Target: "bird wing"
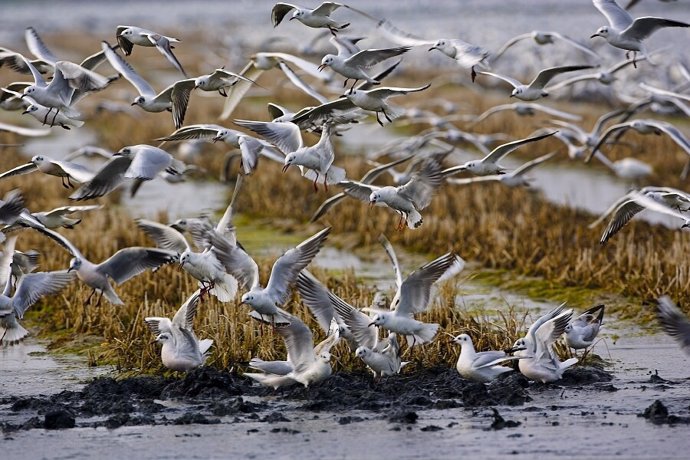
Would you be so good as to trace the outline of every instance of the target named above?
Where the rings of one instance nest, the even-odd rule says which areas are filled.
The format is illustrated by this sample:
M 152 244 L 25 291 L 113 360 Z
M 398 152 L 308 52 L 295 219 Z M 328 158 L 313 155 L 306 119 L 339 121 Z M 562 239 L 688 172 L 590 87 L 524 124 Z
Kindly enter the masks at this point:
M 382 20 L 377 23 L 377 29 L 381 31 L 386 38 L 399 45 L 406 46 L 424 46 L 433 45 L 434 41 L 424 39 L 404 31 L 396 27 L 388 20 Z
M 328 102 L 328 99 L 317 91 L 303 80 L 289 67 L 287 63 L 283 61 L 279 61 L 278 65 L 279 67 L 292 83 L 304 92 L 318 101 L 322 104 Z
M 176 128 L 180 128 L 183 123 L 189 101 L 191 93 L 195 86 L 194 79 L 187 79 L 183 80 L 180 80 L 172 85 L 170 97 L 172 104 L 172 114 L 174 123 Z
M 164 55 L 169 62 L 187 78 L 187 75 L 183 68 L 181 64 L 174 54 L 173 54 L 169 39 L 163 35 L 157 34 L 148 34 L 147 36 L 149 40 L 153 43 L 160 53 Z
M 295 282 L 300 271 L 304 269 L 312 260 L 320 250 L 330 232 L 330 228 L 325 228 L 295 247 L 287 251 L 274 263 L 266 290 L 276 297 L 281 305 L 287 301 L 290 285 Z
M 573 311 L 571 308 L 563 311 L 553 318 L 549 319 L 539 326 L 534 335 L 535 341 L 535 359 L 540 360 L 552 357 L 551 346 L 564 332 L 572 317 Z
M 383 61 L 392 57 L 397 56 L 406 52 L 411 48 L 407 46 L 400 47 L 377 49 L 368 49 L 360 51 L 357 53 L 346 59 L 346 63 L 357 67 L 368 68 L 373 66 Z
M 426 208 L 430 203 L 435 191 L 443 182 L 444 178 L 441 163 L 432 157 L 428 157 L 423 163 L 419 171 L 415 172 L 410 180 L 405 184 L 397 188 L 398 194 L 410 200 L 414 204 L 416 209 L 419 210 Z
M 593 0 L 594 6 L 605 16 L 611 27 L 619 31 L 622 31 L 628 27 L 633 23 L 633 20 L 629 13 L 620 7 L 615 0 Z
M 561 118 L 573 121 L 579 121 L 583 118 L 578 115 L 563 111 L 539 104 L 533 103 L 528 103 L 527 106 L 534 110 L 540 111 L 549 115 L 555 116 Z
M 158 336 L 160 334 L 164 332 L 172 332 L 172 323 L 169 318 L 157 317 L 145 317 L 144 320 L 147 326 L 154 336 Z
M 664 331 L 678 342 L 683 350 L 690 355 L 690 322 L 687 318 L 673 302 L 668 296 L 662 296 L 658 301 L 657 317 Z
M 80 212 L 84 212 L 103 208 L 103 205 L 86 205 L 84 206 L 64 206 L 56 208 L 46 212 L 45 215 L 48 217 L 66 216 L 75 213 Z
M 334 2 L 323 2 L 316 8 L 312 12 L 313 14 L 327 16 L 340 7 L 344 5 Z
M 8 236 L 3 245 L 2 250 L 0 253 L 0 289 L 4 289 L 8 287 L 8 283 L 11 279 L 11 266 L 13 261 L 15 250 L 16 241 L 18 237 L 17 233 Z M 3 295 L 9 295 L 9 292 L 4 292 Z
M 105 261 L 96 266 L 97 271 L 112 278 L 118 285 L 149 269 L 157 270 L 162 265 L 174 262 L 178 260 L 178 256 L 176 252 L 162 249 L 138 247 L 129 247 L 118 251 Z
M 334 309 L 353 335 L 359 347 L 360 346 L 365 346 L 372 349 L 376 346 L 378 339 L 378 332 L 376 327 L 370 327 L 371 317 L 359 310 L 355 308 L 336 295 L 329 292 L 329 299 Z
M 195 125 L 191 125 L 179 128 L 174 132 L 167 136 L 155 139 L 157 141 L 164 141 L 162 142 L 195 139 L 207 139 L 214 138 L 220 131 L 227 130 L 223 126 L 212 124 L 197 124 Z
M 81 92 L 89 92 L 102 90 L 110 83 L 110 79 L 85 68 L 80 65 L 67 61 L 59 61 L 55 64 L 55 68 L 60 70 L 70 87 Z
M 645 195 L 635 191 L 629 193 L 631 198 L 637 203 L 643 206 L 647 209 L 681 219 L 688 222 L 688 218 L 683 214 L 675 209 L 669 207 L 665 205 L 660 203 L 653 199 Z
M 227 97 L 224 106 L 223 111 L 219 118 L 224 120 L 230 117 L 230 116 L 239 103 L 252 86 L 252 82 L 257 80 L 263 72 L 263 70 L 256 67 L 254 61 L 250 60 L 239 74 L 244 78 L 231 87 L 227 93 Z
M 488 75 L 493 77 L 498 78 L 510 84 L 515 88 L 522 85 L 523 84 L 519 81 L 511 77 L 506 76 L 492 72 L 484 71 L 479 71 L 478 74 Z
M 547 161 L 557 154 L 557 152 L 552 152 L 527 162 L 523 164 L 511 173 L 514 176 L 518 176 L 523 175 L 528 172 L 532 169 L 541 164 Z
M 187 298 L 177 311 L 172 320 L 172 324 L 180 328 L 185 328 L 191 330 L 196 313 L 199 301 L 201 297 L 200 293 L 202 292 L 198 288 L 191 296 Z
M 497 163 L 508 154 L 525 144 L 538 141 L 547 137 L 554 135 L 557 131 L 547 133 L 527 138 L 514 141 L 498 146 L 487 155 L 482 161 L 486 163 Z
M 582 52 L 598 60 L 602 58 L 591 49 L 584 45 L 569 37 L 558 32 L 553 31 L 549 34 L 556 38 L 567 43 L 576 48 Z
M 246 128 L 258 134 L 286 154 L 294 152 L 303 146 L 302 138 L 299 127 L 296 124 L 287 122 L 265 122 L 246 120 L 234 120 L 235 124 Z
M 395 250 L 389 240 L 384 236 L 386 235 L 380 234 L 378 240 L 382 245 L 393 266 L 395 276 L 396 286 L 399 290 L 402 285 L 403 281 L 401 268 Z
M 492 60 L 498 59 L 501 55 L 505 53 L 506 50 L 518 42 L 525 39 L 533 37 L 531 33 L 523 33 L 525 34 L 520 34 L 510 39 L 502 45 L 500 49 L 492 56 Z
M 365 202 L 370 202 L 369 198 L 371 194 L 375 191 L 381 188 L 376 186 L 365 184 L 360 182 L 352 181 L 341 181 L 338 185 L 342 186 L 346 195 L 347 195 Z
M 121 34 L 127 29 L 131 26 L 126 26 L 118 25 L 116 29 L 116 39 L 120 47 L 123 51 L 126 56 L 129 56 L 132 52 L 134 44 L 131 42 L 124 36 Z
M 30 137 L 40 137 L 48 135 L 50 132 L 50 128 L 44 128 L 40 129 L 34 128 L 30 128 L 19 126 L 12 125 L 0 122 L 0 132 L 12 132 L 21 136 Z
M 516 357 L 508 356 L 502 351 L 497 351 L 491 350 L 489 351 L 477 352 L 471 366 L 475 369 L 478 369 L 487 367 L 491 367 L 495 365 L 499 364 L 505 361 L 517 359 Z
M 289 321 L 289 324 L 275 327 L 275 331 L 280 334 L 284 341 L 286 346 L 288 358 L 297 373 L 315 361 L 313 338 L 312 334 L 308 327 L 298 318 L 289 314 L 284 314 L 285 318 Z
M 639 17 L 627 28 L 622 32 L 632 39 L 642 40 L 649 37 L 651 35 L 658 29 L 666 27 L 690 27 L 690 25 L 684 22 L 654 17 Z
M 24 164 L 16 167 L 1 174 L 0 175 L 0 179 L 19 175 L 28 174 L 38 169 L 35 164 L 31 162 Z
M 331 75 L 327 72 L 319 72 L 319 66 L 308 61 L 288 53 L 270 52 L 266 52 L 264 53 L 259 53 L 266 56 L 266 57 L 275 59 L 279 61 L 284 61 L 293 64 L 313 77 L 323 81 L 327 81 L 331 79 Z
M 131 158 L 120 156 L 116 156 L 106 162 L 90 181 L 84 184 L 71 195 L 69 199 L 80 200 L 91 199 L 105 195 L 113 190 L 123 182 L 124 175 L 131 164 Z
M 66 161 L 59 161 L 51 160 L 51 163 L 61 169 L 65 173 L 80 183 L 84 183 L 88 182 L 94 178 L 95 173 L 87 167 L 80 164 L 70 162 Z
M 530 88 L 541 89 L 545 87 L 551 79 L 558 75 L 562 73 L 575 71 L 594 68 L 593 66 L 587 65 L 575 65 L 573 66 L 561 66 L 544 69 L 539 72 L 529 85 Z
M 147 180 L 152 180 L 158 174 L 170 166 L 172 158 L 170 154 L 159 148 L 143 144 L 129 147 L 134 151 L 132 161 L 125 174 L 125 178 L 131 178 Z
M 452 253 L 447 253 L 415 270 L 405 279 L 399 289 L 399 301 L 396 307 L 397 314 L 411 317 L 416 313 L 423 311 L 428 307 L 431 295 L 431 287 L 436 282 L 450 269 L 458 262 L 459 257 Z
M 525 336 L 528 340 L 526 342 L 531 345 L 532 349 L 529 351 L 534 354 L 537 342 L 536 331 L 545 323 L 555 318 L 563 312 L 565 303 L 563 303 L 537 319 L 530 327 L 527 332 Z
M 111 66 L 134 86 L 141 96 L 152 98 L 156 96 L 156 93 L 149 83 L 140 76 L 129 63 L 125 61 L 122 57 L 113 50 L 107 42 L 103 41 L 102 44 L 102 48 L 107 59 Z
M 273 7 L 271 11 L 271 20 L 274 27 L 281 23 L 286 14 L 288 14 L 291 10 L 299 8 L 298 6 L 289 3 L 277 2 Z
M 65 270 L 61 271 L 32 273 L 22 276 L 17 285 L 16 291 L 12 299 L 15 310 L 18 317 L 22 318 L 26 310 L 43 296 L 55 294 L 65 287 L 70 281 L 74 279 L 74 273 Z
M 300 272 L 298 276 L 296 286 L 302 300 L 314 316 L 322 330 L 327 333 L 334 315 L 334 308 L 330 301 L 328 289 L 321 284 L 314 276 L 305 269 Z
M 28 27 L 25 31 L 25 39 L 30 52 L 37 58 L 53 65 L 59 60 L 47 47 L 33 27 Z
M 347 97 L 342 97 L 337 99 L 306 110 L 301 111 L 292 119 L 292 123 L 296 124 L 302 129 L 309 129 L 323 126 L 323 124 L 329 121 L 336 123 L 340 123 L 339 116 L 344 113 L 346 114 L 354 110 L 359 110 Z
M 593 147 L 588 155 L 585 159 L 585 163 L 589 162 L 602 145 L 603 145 L 610 135 L 617 131 L 630 129 L 632 122 L 625 122 L 623 123 L 615 124 L 611 126 L 601 135 L 597 144 Z
M 223 237 L 215 231 L 211 231 L 208 235 L 208 239 L 212 246 L 212 252 L 230 274 L 237 279 L 240 284 L 246 289 L 250 289 L 259 285 L 259 270 L 256 263 L 241 247 L 231 244 L 227 238 Z
M 35 230 L 47 236 L 53 240 L 64 248 L 74 257 L 82 258 L 83 257 L 80 251 L 74 246 L 72 242 L 65 237 L 59 233 L 52 230 L 46 228 L 36 227 L 31 227 Z
M 650 126 L 654 127 L 660 130 L 666 134 L 678 145 L 687 153 L 690 154 L 690 142 L 687 138 L 677 127 L 670 123 L 665 121 L 649 119 L 650 120 L 645 120 L 645 123 Z
M 390 87 L 381 87 L 369 90 L 369 95 L 384 99 L 392 96 L 403 95 L 413 92 L 423 91 L 431 86 L 430 83 L 423 86 L 414 88 Z
M 167 225 L 152 221 L 143 219 L 137 219 L 136 222 L 138 227 L 146 233 L 151 238 L 155 241 L 157 246 L 163 249 L 173 251 L 180 253 L 190 249 L 189 244 L 184 236 L 177 230 Z

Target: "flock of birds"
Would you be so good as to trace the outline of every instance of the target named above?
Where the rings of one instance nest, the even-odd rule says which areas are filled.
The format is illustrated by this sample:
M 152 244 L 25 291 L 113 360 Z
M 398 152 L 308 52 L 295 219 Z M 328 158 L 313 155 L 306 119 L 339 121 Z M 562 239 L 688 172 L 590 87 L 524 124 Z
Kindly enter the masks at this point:
M 0 202 L 0 222 L 5 225 L 0 277 L 5 287 L 0 299 L 0 335 L 3 347 L 18 343 L 29 333 L 19 322 L 29 307 L 43 297 L 57 293 L 76 278 L 92 289 L 91 293 L 115 305 L 123 304 L 114 287 L 141 273 L 175 262 L 200 284 L 172 318 L 148 317 L 144 319 L 162 347 L 162 363 L 171 370 L 188 371 L 202 365 L 213 341 L 197 339 L 192 324 L 200 301 L 211 294 L 221 302 L 234 302 L 239 291 L 254 320 L 271 326 L 285 341 L 287 356 L 283 362 L 252 358 L 247 376 L 267 386 L 310 385 L 331 375 L 331 349 L 342 337 L 378 378 L 398 373 L 403 367 L 400 337 L 409 349 L 435 340 L 439 326 L 414 319 L 432 303 L 433 286 L 460 273 L 465 263 L 456 253 L 446 253 L 404 276 L 393 247 L 383 235 L 379 238 L 394 268 L 396 292 L 392 300 L 378 292 L 371 306 L 359 309 L 335 295 L 306 270 L 327 239 L 330 228 L 318 232 L 276 259 L 267 283 L 261 284 L 258 265 L 237 240 L 232 220 L 242 182 L 259 168 L 259 158 L 282 163 L 284 171 L 295 165 L 317 190 L 320 184 L 343 189 L 323 203 L 311 219 L 316 221 L 347 197 L 392 209 L 400 215 L 399 228 L 417 229 L 424 223 L 422 214 L 441 185 L 497 181 L 509 187 L 529 185 L 525 173 L 554 157 L 555 151 L 508 172 L 499 162 L 517 148 L 552 137 L 567 145 L 570 158 L 588 161 L 596 157 L 623 178 L 638 179 L 646 172 L 638 161 L 612 163 L 599 148 L 616 143 L 626 130 L 667 135 L 690 156 L 690 140 L 672 123 L 654 119 L 630 119 L 637 111 L 658 105 L 689 116 L 688 97 L 681 91 L 690 85 L 690 74 L 680 65 L 685 81 L 672 90 L 643 85 L 650 96 L 602 116 L 590 132 L 576 123 L 581 117 L 533 102 L 582 82 L 610 85 L 623 67 L 654 64 L 657 54 L 646 49 L 645 39 L 662 27 L 690 27 L 684 22 L 654 17 L 633 18 L 613 0 L 592 0 L 609 23 L 592 34 L 625 51 L 627 60 L 595 73 L 578 73 L 575 77 L 551 84 L 559 76 L 596 68 L 590 64 L 561 65 L 540 70 L 529 84 L 488 69 L 515 44 L 531 37 L 539 46 L 561 41 L 599 65 L 602 58 L 589 47 L 558 32 L 535 31 L 512 38 L 496 54 L 458 39 L 426 40 L 400 30 L 391 23 L 344 4 L 327 1 L 313 9 L 280 2 L 273 7 L 270 18 L 275 27 L 288 17 L 309 27 L 325 29 L 338 53 L 325 55 L 318 66 L 301 57 L 281 52 L 257 52 L 238 74 L 221 68 L 191 79 L 172 50 L 180 40 L 135 26 L 117 26 L 115 47 L 103 40 L 100 51 L 78 63 L 57 59 L 33 28 L 26 29 L 26 44 L 34 59 L 5 48 L 0 49 L 0 64 L 32 76 L 33 81 L 11 83 L 2 88 L 1 109 L 22 110 L 49 127 L 80 128 L 85 122 L 76 104 L 122 77 L 139 93 L 131 103 L 147 112 L 171 112 L 176 131 L 158 140 L 161 145 L 129 145 L 114 153 L 99 149 L 89 151 L 107 158 L 97 171 L 73 161 L 81 152 L 62 160 L 39 156 L 0 175 L 0 179 L 36 171 L 61 178 L 65 188 L 78 187 L 69 198 L 78 201 L 101 197 L 130 182 L 132 196 L 146 182 L 161 177 L 176 182 L 192 168 L 162 148 L 167 142 L 195 140 L 226 143 L 240 150 L 241 169 L 230 204 L 217 224 L 206 217 L 181 219 L 169 225 L 139 218 L 137 225 L 157 243 L 157 247 L 125 247 L 100 263 L 92 262 L 56 227 L 73 228 L 81 222 L 80 214 L 101 208 L 97 205 L 65 206 L 44 213 L 26 210 L 19 190 L 10 191 Z M 438 51 L 470 71 L 470 79 L 493 77 L 512 85 L 510 96 L 523 101 L 494 107 L 470 119 L 475 125 L 503 110 L 527 116 L 540 111 L 558 119 L 528 137 L 494 146 L 498 136 L 485 136 L 459 131 L 448 117 L 428 121 L 435 127 L 395 145 L 397 157 L 384 164 L 378 163 L 359 180 L 349 179 L 345 170 L 335 165 L 334 136 L 347 136 L 347 124 L 364 121 L 371 111 L 381 126 L 405 117 L 412 122 L 429 114 L 413 114 L 389 103 L 388 99 L 427 90 L 431 84 L 407 88 L 382 86 L 382 81 L 400 65 L 400 60 L 375 74 L 374 67 L 419 46 Z M 503 365 L 513 360 L 528 379 L 543 382 L 557 381 L 578 359 L 559 360 L 552 345 L 564 335 L 569 347 L 580 351 L 593 345 L 603 320 L 604 305 L 598 305 L 577 316 L 562 305 L 541 316 L 509 351 L 476 351 L 467 333 L 452 339 L 462 347 L 456 369 L 463 377 L 485 383 L 514 368 Z M 187 107 L 194 90 L 216 92 L 226 100 L 221 119 L 228 119 L 262 73 L 278 67 L 294 86 L 320 103 L 295 112 L 270 103 L 271 121 L 234 120 L 244 131 L 213 124 L 183 125 Z M 601 240 L 603 244 L 644 208 L 680 218 L 689 227 L 690 194 L 667 187 L 645 187 L 622 196 L 593 226 L 611 218 Z M 54 240 L 74 257 L 66 270 L 36 273 L 36 253 L 15 251 L 15 243 L 23 228 L 31 228 Z M 138 47 L 154 47 L 184 76 L 158 93 L 125 58 Z M 374 22 L 376 29 L 398 46 L 388 48 L 360 49 L 359 39 L 343 36 L 351 25 L 335 18 L 341 7 Z M 690 353 L 690 322 L 667 297 L 661 299 L 658 313 L 664 327 Z M 327 338 L 315 346 L 312 332 L 303 321 L 283 309 L 294 285 Z M 454 149 L 448 142 L 471 141 L 485 157 L 452 166 L 443 166 Z M 344 76 L 340 97 L 330 100 L 304 79 L 305 75 L 321 82 Z M 26 137 L 47 132 L 1 123 L 0 128 Z M 106 61 L 119 75 L 110 78 L 95 72 Z M 305 145 L 302 130 L 321 134 L 317 144 Z M 374 185 L 385 172 L 391 174 L 394 186 Z M 420 153 L 426 145 L 441 147 L 441 151 Z M 408 163 L 403 173 L 394 168 Z

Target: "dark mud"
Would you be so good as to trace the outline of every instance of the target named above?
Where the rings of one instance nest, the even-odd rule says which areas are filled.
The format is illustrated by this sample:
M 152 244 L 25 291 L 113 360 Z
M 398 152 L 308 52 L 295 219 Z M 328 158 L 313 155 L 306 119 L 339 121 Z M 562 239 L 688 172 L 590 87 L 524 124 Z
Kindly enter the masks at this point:
M 399 424 L 414 424 L 418 417 L 417 412 L 430 409 L 475 408 L 493 406 L 520 406 L 531 401 L 530 392 L 539 392 L 555 386 L 531 384 L 517 372 L 504 375 L 489 384 L 474 383 L 461 378 L 454 369 L 436 367 L 405 375 L 397 375 L 378 381 L 364 373 L 337 373 L 325 381 L 308 388 L 295 386 L 274 391 L 236 374 L 205 368 L 198 369 L 180 378 L 152 376 L 142 376 L 119 380 L 105 377 L 97 378 L 78 391 L 64 391 L 50 396 L 12 397 L 0 398 L 0 405 L 9 407 L 13 421 L 0 421 L 0 426 L 5 433 L 38 428 L 61 429 L 80 427 L 104 427 L 111 429 L 127 426 L 152 425 L 201 425 L 252 421 L 270 424 L 290 421 L 291 414 L 328 412 L 333 413 L 370 412 L 372 417 L 378 417 Z M 612 375 L 601 369 L 581 367 L 566 373 L 559 385 L 570 387 L 586 386 L 592 390 L 609 391 Z M 495 411 L 493 430 L 513 426 Z M 347 415 L 339 418 L 338 423 L 342 425 L 364 421 L 363 417 Z

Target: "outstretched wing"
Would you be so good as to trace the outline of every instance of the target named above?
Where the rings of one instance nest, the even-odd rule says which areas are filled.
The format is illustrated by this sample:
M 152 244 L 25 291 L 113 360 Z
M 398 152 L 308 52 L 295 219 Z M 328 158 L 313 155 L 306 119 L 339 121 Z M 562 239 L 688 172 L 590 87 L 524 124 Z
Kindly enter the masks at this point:
M 148 269 L 157 269 L 162 265 L 174 262 L 178 260 L 178 255 L 174 252 L 162 249 L 138 247 L 132 247 L 119 250 L 115 254 L 105 261 L 96 266 L 96 270 L 105 275 L 110 276 L 118 285 L 143 272 Z

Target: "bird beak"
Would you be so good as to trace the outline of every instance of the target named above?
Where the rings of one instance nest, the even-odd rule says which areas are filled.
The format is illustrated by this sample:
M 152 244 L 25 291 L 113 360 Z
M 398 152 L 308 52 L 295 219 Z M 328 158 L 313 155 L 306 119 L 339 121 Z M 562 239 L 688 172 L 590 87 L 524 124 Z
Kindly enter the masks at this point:
M 513 353 L 517 351 L 527 350 L 525 349 L 527 348 L 517 347 L 512 347 L 512 348 L 504 350 L 505 353 Z
M 289 21 L 296 19 L 297 18 L 293 16 L 291 17 L 290 17 Z
M 375 202 L 374 201 L 370 201 L 369 204 L 369 208 L 373 208 L 375 204 Z
M 131 105 L 132 106 L 134 106 L 138 104 L 136 102 L 132 102 Z
M 594 37 L 599 37 L 601 36 L 597 33 L 596 33 L 592 35 L 591 34 L 590 39 L 596 38 Z
M 22 95 L 21 93 L 20 99 L 23 99 L 26 95 L 24 92 Z
M 430 51 L 437 49 L 437 48 L 436 46 L 432 46 L 432 47 L 427 50 Z
M 372 322 L 368 324 L 368 327 L 374 326 L 375 324 L 375 322 Z
M 212 142 L 215 143 L 219 141 L 220 139 L 221 138 L 217 136 L 212 138 Z
M 290 166 L 290 164 L 285 164 L 282 169 L 282 172 L 285 173 L 288 169 Z
M 326 64 L 322 64 L 318 66 L 318 71 L 321 72 L 326 66 L 327 68 Z
M 27 109 L 23 111 L 22 114 L 26 114 L 29 113 L 29 109 Z
M 515 95 L 512 94 L 508 97 L 512 98 L 516 96 Z
M 74 267 L 70 266 L 67 270 L 68 273 L 74 270 Z

